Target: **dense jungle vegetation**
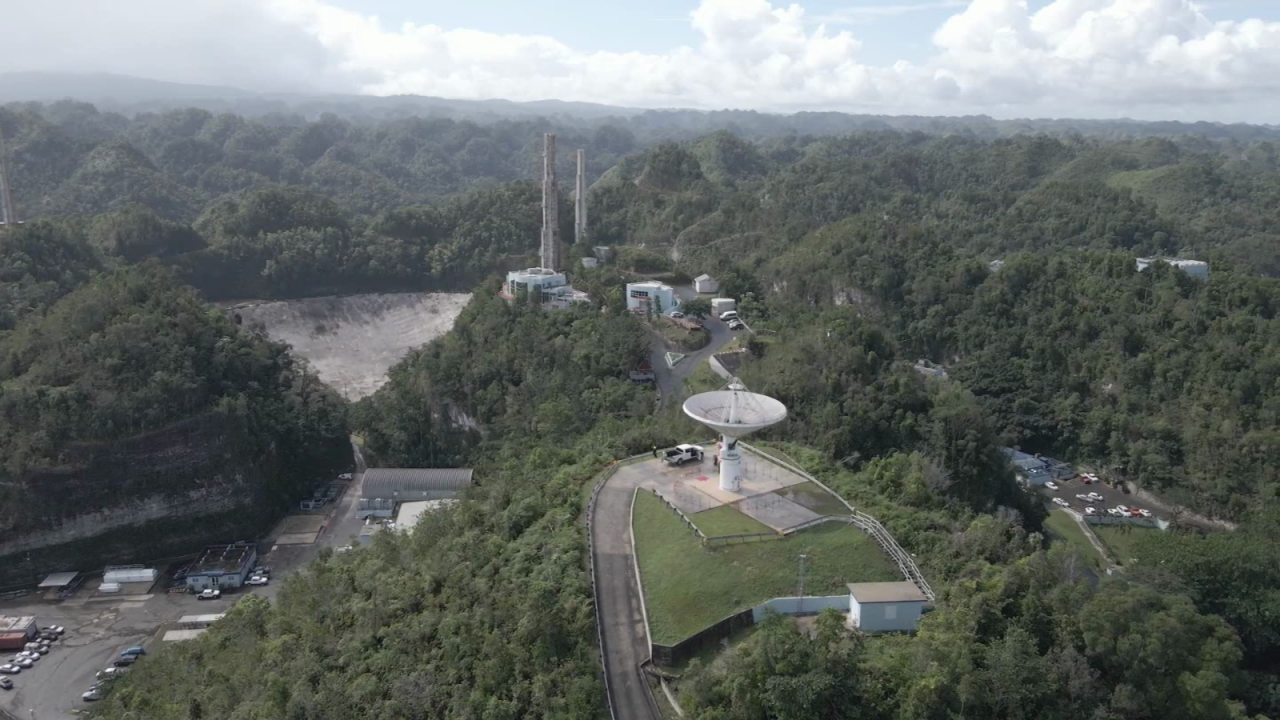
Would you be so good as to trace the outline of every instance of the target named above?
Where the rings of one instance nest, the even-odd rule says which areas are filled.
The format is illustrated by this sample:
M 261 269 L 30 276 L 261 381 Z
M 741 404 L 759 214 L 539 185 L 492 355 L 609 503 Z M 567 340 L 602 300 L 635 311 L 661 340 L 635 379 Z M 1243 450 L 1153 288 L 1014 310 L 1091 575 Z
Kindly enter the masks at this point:
M 235 438 L 235 451 L 256 458 L 265 477 L 259 500 L 277 510 L 314 485 L 314 477 L 328 475 L 349 463 L 347 408 L 335 392 L 323 384 L 282 345 L 242 330 L 223 313 L 212 310 L 162 268 L 147 265 L 105 273 L 55 301 L 56 288 L 37 294 L 36 301 L 48 301 L 47 309 L 26 315 L 10 331 L 0 331 L 0 445 L 3 449 L 0 476 L 0 531 L 27 530 L 59 517 L 67 509 L 42 507 L 28 496 L 31 470 L 66 466 L 71 448 L 84 443 L 109 443 L 165 427 L 177 421 L 200 416 L 214 417 L 222 432 Z M 53 253 L 58 263 L 78 256 Z M 115 490 L 127 495 L 128 482 Z M 75 278 L 73 266 L 63 278 Z
M 1280 161 L 1272 140 L 1183 136 L 1139 139 L 864 132 L 840 136 L 714 134 L 678 144 L 603 123 L 566 129 L 544 121 L 249 119 L 189 110 L 127 118 L 66 103 L 0 108 L 24 215 L 42 218 L 0 234 L 5 401 L 27 375 L 46 383 L 41 402 L 55 403 L 76 382 L 92 412 L 35 414 L 67 428 L 143 416 L 148 401 L 207 402 L 222 355 L 194 353 L 195 381 L 165 366 L 143 365 L 166 381 L 137 386 L 95 313 L 145 327 L 152 310 L 112 313 L 111 288 L 161 285 L 200 308 L 172 277 L 212 299 L 400 289 L 481 288 L 452 333 L 405 358 L 385 388 L 351 412 L 377 458 L 387 463 L 474 465 L 483 481 L 460 509 L 431 518 L 424 532 L 318 563 L 284 585 L 277 606 L 249 601 L 201 640 L 167 651 L 172 662 L 145 662 L 94 712 L 106 718 L 592 718 L 602 710 L 581 520 L 585 487 L 608 459 L 682 439 L 693 431 L 672 407 L 654 415 L 653 395 L 623 381 L 648 350 L 648 335 L 621 307 L 620 272 L 714 274 L 769 342 L 751 341 L 743 378 L 788 402 L 792 417 L 771 436 L 850 498 L 881 517 L 936 581 L 940 601 L 914 638 L 859 638 L 826 623 L 809 639 L 780 622 L 763 628 L 717 664 L 693 669 L 683 690 L 691 715 L 709 720 L 828 717 L 1227 718 L 1280 715 L 1276 531 L 1277 389 Z M 1045 543 L 1039 502 L 1015 486 L 996 449 L 1007 443 L 1088 464 L 1200 510 L 1238 521 L 1239 532 L 1207 537 L 1176 529 L 1121 578 L 1095 578 L 1074 550 Z M 619 246 L 619 266 L 577 274 L 600 308 L 552 314 L 494 299 L 496 272 L 528 261 L 537 246 L 539 132 L 559 129 L 562 149 L 587 147 L 592 170 L 592 243 Z M 1162 264 L 1137 273 L 1133 258 L 1151 254 L 1210 260 L 1207 284 Z M 949 380 L 927 380 L 909 368 L 919 358 L 945 366 Z M 107 341 L 101 372 L 72 347 Z M 194 310 L 172 313 L 198 329 Z M 52 364 L 66 352 L 69 376 Z

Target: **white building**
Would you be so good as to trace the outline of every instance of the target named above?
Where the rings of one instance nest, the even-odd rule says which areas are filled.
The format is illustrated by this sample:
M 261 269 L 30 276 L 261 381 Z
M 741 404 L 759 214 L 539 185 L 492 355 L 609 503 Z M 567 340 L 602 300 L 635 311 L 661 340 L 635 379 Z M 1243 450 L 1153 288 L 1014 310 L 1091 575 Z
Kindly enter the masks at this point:
M 1154 263 L 1163 262 L 1181 270 L 1189 276 L 1202 281 L 1207 281 L 1209 273 L 1209 264 L 1203 261 L 1184 259 L 1160 258 L 1136 258 L 1136 267 L 1139 272 L 1144 271 Z
M 928 600 L 922 591 L 912 581 L 849 583 L 849 618 L 850 625 L 868 633 L 885 632 L 913 632 Z
M 576 303 L 589 303 L 590 299 L 587 293 L 576 290 L 569 285 L 566 277 L 563 273 L 544 268 L 529 268 L 522 270 L 509 272 L 503 288 L 503 295 L 509 299 L 514 299 L 526 292 L 530 300 L 551 309 L 564 309 Z
M 679 299 L 673 287 L 654 281 L 628 283 L 626 287 L 627 293 L 626 297 L 628 310 L 635 312 L 645 312 L 666 314 L 679 306 Z
M 719 284 L 714 278 L 707 274 L 703 274 L 694 279 L 695 291 L 700 294 L 709 294 L 718 292 Z

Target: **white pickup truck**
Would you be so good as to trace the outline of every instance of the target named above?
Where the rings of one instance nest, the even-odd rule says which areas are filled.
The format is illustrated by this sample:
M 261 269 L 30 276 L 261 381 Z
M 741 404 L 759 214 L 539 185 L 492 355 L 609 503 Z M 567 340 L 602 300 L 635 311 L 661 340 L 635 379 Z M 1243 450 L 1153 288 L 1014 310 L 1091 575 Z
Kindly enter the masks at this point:
M 663 461 L 669 465 L 678 466 L 688 462 L 701 461 L 703 457 L 703 451 L 700 446 L 687 444 L 683 444 L 672 448 L 664 450 L 661 456 Z

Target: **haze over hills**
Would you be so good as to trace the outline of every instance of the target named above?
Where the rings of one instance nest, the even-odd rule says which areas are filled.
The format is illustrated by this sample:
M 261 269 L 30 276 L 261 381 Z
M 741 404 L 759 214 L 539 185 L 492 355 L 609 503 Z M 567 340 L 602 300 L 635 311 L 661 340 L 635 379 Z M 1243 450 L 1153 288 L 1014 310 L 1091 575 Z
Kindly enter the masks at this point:
M 521 102 L 502 99 L 465 100 L 415 95 L 380 96 L 344 94 L 265 93 L 224 86 L 177 83 L 108 73 L 0 72 L 0 104 L 19 102 L 54 102 L 65 99 L 92 102 L 101 109 L 128 115 L 193 107 L 215 112 L 255 117 L 274 113 L 299 114 L 312 120 L 327 112 L 353 122 L 422 116 L 489 122 L 505 119 L 553 118 L 560 122 L 598 126 L 611 123 L 628 126 L 640 136 L 687 139 L 722 129 L 753 138 L 801 134 L 830 135 L 866 130 L 898 130 L 938 134 L 961 133 L 986 138 L 1005 137 L 1020 133 L 1075 134 L 1127 137 L 1199 135 L 1212 139 L 1258 140 L 1280 138 L 1280 125 L 1262 124 L 1071 118 L 1029 118 L 1000 120 L 984 115 L 940 116 L 859 114 L 829 111 L 810 111 L 786 114 L 730 109 L 711 111 L 675 108 L 655 110 L 553 99 Z

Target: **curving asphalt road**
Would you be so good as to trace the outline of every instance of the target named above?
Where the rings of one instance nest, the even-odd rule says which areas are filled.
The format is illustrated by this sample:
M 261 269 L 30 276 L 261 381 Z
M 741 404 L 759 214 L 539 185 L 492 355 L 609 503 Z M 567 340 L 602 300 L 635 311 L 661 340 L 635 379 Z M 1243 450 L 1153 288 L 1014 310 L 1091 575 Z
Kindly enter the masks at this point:
M 631 505 L 634 493 L 644 474 L 630 472 L 624 467 L 615 472 L 601 487 L 594 505 L 591 525 L 593 558 L 596 573 L 595 600 L 599 612 L 602 646 L 614 720 L 661 720 L 640 668 L 651 657 L 632 552 Z M 655 332 L 651 352 L 651 360 L 662 405 L 678 402 L 685 392 L 683 382 L 696 368 L 736 336 L 725 324 L 715 319 L 707 319 L 705 325 L 711 337 L 707 347 L 686 355 L 675 368 L 668 368 L 665 361 L 666 345 Z M 696 297 L 691 288 L 677 288 L 682 298 Z
M 656 382 L 662 407 L 682 397 L 684 393 L 684 379 L 693 373 L 699 364 L 728 344 L 738 333 L 729 329 L 726 323 L 713 318 L 707 318 L 703 324 L 711 336 L 707 346 L 697 351 L 689 353 L 673 368 L 667 368 L 665 354 L 669 349 L 658 333 L 652 332 L 651 354 L 650 363 L 655 370 Z M 680 298 L 686 300 L 698 296 L 691 287 L 682 286 L 675 289 Z
M 648 691 L 638 669 L 651 655 L 644 622 L 631 548 L 631 502 L 640 477 L 626 473 L 615 473 L 601 488 L 596 499 L 591 526 L 594 562 L 596 571 L 595 600 L 599 612 L 602 646 L 614 720 L 662 720 L 653 713 Z

